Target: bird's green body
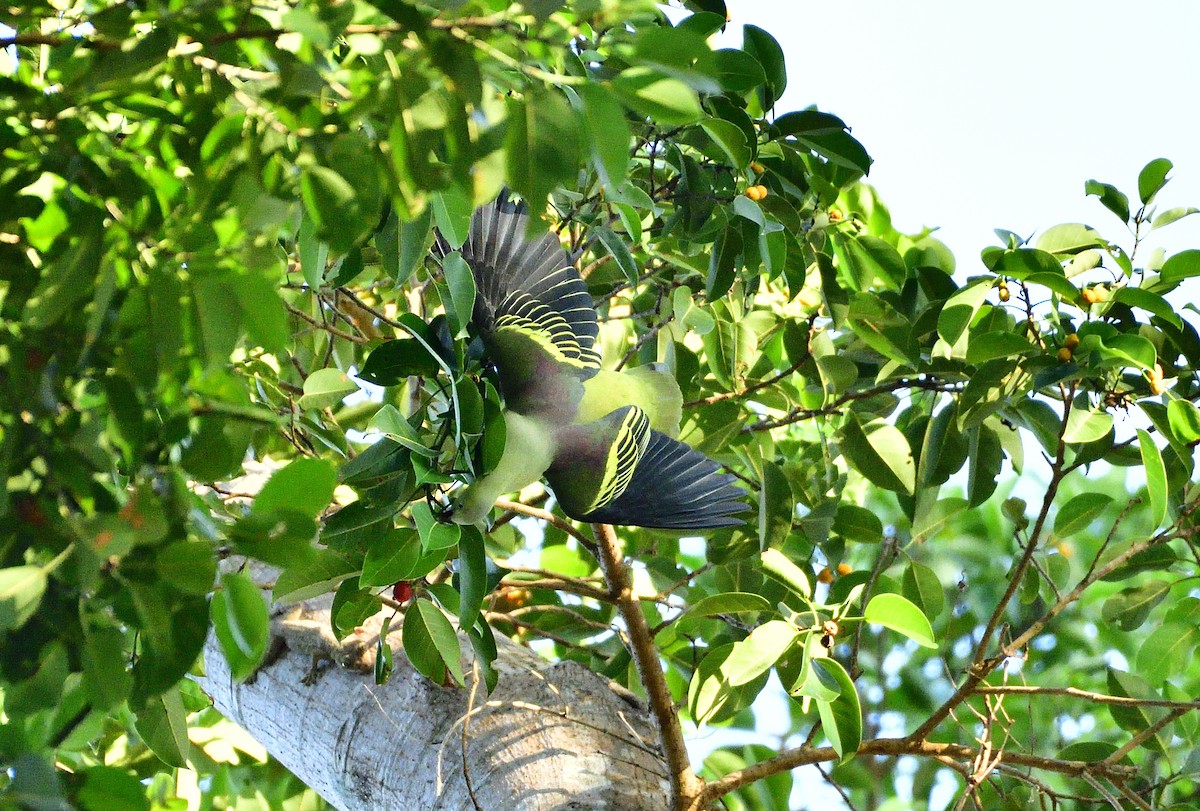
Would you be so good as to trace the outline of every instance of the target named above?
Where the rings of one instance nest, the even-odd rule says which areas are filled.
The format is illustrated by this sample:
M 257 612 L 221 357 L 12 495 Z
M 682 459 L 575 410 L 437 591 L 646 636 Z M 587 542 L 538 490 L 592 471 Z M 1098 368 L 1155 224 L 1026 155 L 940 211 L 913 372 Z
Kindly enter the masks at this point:
M 619 371 L 602 370 L 595 345 L 598 334 L 596 313 L 584 282 L 553 235 L 526 242 L 526 215 L 505 197 L 475 213 L 469 235 L 460 251 L 475 275 L 477 297 L 472 319 L 497 370 L 505 403 L 506 444 L 497 466 L 467 486 L 457 497 L 451 517 L 456 523 L 475 524 L 485 519 L 497 497 L 545 478 L 566 515 L 579 520 L 682 530 L 708 529 L 742 523 L 731 515 L 745 509 L 741 493 L 711 460 L 677 441 L 683 398 L 672 375 L 653 365 Z M 443 256 L 451 248 L 439 239 Z

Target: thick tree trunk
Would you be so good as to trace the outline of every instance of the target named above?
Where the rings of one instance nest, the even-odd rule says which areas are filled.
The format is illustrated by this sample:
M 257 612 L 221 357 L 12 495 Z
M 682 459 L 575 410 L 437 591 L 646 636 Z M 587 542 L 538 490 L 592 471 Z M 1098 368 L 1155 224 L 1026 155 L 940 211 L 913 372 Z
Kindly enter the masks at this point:
M 395 670 L 386 684 L 376 685 L 371 675 L 332 666 L 312 685 L 304 683 L 312 665 L 310 655 L 291 650 L 263 669 L 251 683 L 236 683 L 213 635 L 205 649 L 206 675 L 197 679 L 222 713 L 242 726 L 291 771 L 339 809 L 415 809 L 419 811 L 565 811 L 569 809 L 616 809 L 656 811 L 669 807 L 669 785 L 654 723 L 644 705 L 578 663 L 552 664 L 503 638 L 495 666 L 501 675 L 496 691 L 489 696 L 484 688 L 436 686 L 417 673 L 398 649 L 398 634 L 391 635 Z M 328 608 L 308 605 L 304 618 L 328 624 Z M 267 571 L 254 573 L 259 583 L 272 579 Z

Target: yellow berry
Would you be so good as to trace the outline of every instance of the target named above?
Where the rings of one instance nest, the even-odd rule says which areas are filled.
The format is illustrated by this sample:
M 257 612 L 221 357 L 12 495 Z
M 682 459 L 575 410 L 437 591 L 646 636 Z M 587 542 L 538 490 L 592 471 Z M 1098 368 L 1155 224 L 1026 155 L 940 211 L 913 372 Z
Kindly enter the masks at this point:
M 1064 346 L 1057 351 L 1057 358 L 1058 362 L 1063 363 L 1069 362 L 1073 356 L 1072 350 Z
M 838 564 L 837 569 L 837 574 L 844 576 L 849 574 L 853 571 L 853 567 L 847 563 L 843 562 Z
M 1066 338 L 1064 342 L 1064 347 L 1073 351 L 1080 343 L 1080 337 L 1075 333 L 1071 333 Z
M 762 199 L 761 186 L 751 186 L 746 189 L 744 195 L 752 201 L 757 201 Z
M 1006 302 L 1011 298 L 1011 293 L 1007 285 L 1001 284 L 998 289 L 998 297 L 1001 302 Z
M 756 161 L 752 161 L 749 165 L 750 169 L 757 174 L 761 174 L 765 171 L 765 167 L 760 163 Z
M 806 310 L 816 310 L 822 304 L 822 298 L 820 293 L 817 289 L 810 287 L 803 287 L 796 297 L 797 302 Z
M 828 213 L 828 217 L 830 222 L 839 222 L 843 220 L 843 216 L 841 212 L 836 210 L 830 210 Z

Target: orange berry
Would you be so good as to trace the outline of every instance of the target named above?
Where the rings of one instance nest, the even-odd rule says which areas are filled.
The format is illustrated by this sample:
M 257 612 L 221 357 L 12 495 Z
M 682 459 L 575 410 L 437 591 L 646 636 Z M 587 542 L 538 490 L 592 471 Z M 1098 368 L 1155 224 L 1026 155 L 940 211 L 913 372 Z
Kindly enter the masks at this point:
M 842 576 L 848 575 L 853 571 L 853 567 L 847 563 L 843 562 L 838 564 L 837 569 L 837 573 Z
M 1067 363 L 1072 359 L 1073 355 L 1072 350 L 1064 346 L 1057 351 L 1057 359 L 1059 363 Z
M 1152 394 L 1157 395 L 1164 393 L 1167 388 L 1164 381 L 1164 373 L 1161 364 L 1156 363 L 1154 369 L 1147 374 L 1149 382 L 1149 387 Z
M 756 161 L 752 161 L 749 165 L 750 169 L 757 174 L 761 174 L 765 171 L 765 167 L 760 163 Z
M 815 310 L 821 305 L 822 301 L 821 293 L 817 289 L 809 287 L 803 287 L 796 297 L 796 301 L 807 310 Z
M 828 218 L 830 222 L 839 222 L 843 220 L 843 215 L 840 211 L 834 210 L 830 210 L 828 213 Z
M 834 580 L 833 572 L 830 568 L 826 567 L 818 574 L 817 579 L 820 583 L 828 584 Z
M 760 190 L 761 186 L 749 186 L 744 192 L 745 196 L 751 200 L 756 201 L 763 199 Z

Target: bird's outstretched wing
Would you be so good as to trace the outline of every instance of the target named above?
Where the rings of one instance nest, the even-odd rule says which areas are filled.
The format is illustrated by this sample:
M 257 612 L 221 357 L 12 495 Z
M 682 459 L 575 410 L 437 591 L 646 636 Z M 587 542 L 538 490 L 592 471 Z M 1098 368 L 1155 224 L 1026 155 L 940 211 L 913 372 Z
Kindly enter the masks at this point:
M 520 333 L 544 347 L 555 359 L 573 368 L 582 380 L 592 376 L 601 364 L 595 345 L 599 331 L 595 307 L 585 283 L 557 238 L 550 232 L 533 241 L 526 239 L 528 216 L 523 205 L 502 194 L 493 203 L 475 210 L 467 239 L 459 251 L 473 272 L 477 290 L 472 320 L 492 350 L 493 359 L 504 373 L 505 353 L 495 351 L 500 333 L 507 331 Z M 445 257 L 450 247 L 439 235 L 438 250 Z
M 566 514 L 576 520 L 674 530 L 703 530 L 743 524 L 735 515 L 747 509 L 742 491 L 733 485 L 735 477 L 720 472 L 719 466 L 705 455 L 664 434 L 651 429 L 644 413 L 635 406 L 626 406 L 600 420 L 568 428 L 559 434 L 559 448 L 545 477 Z

